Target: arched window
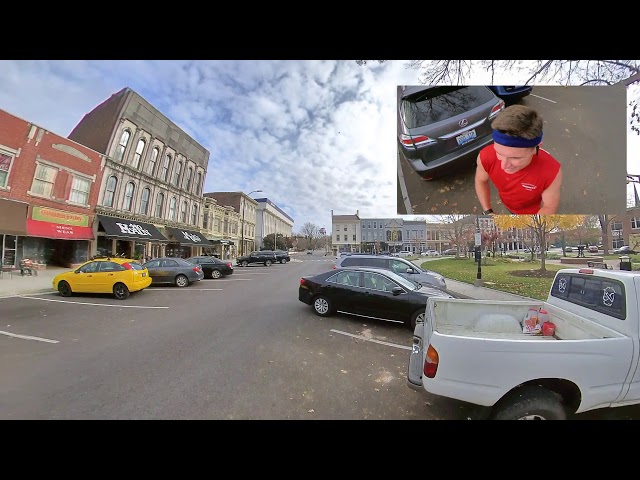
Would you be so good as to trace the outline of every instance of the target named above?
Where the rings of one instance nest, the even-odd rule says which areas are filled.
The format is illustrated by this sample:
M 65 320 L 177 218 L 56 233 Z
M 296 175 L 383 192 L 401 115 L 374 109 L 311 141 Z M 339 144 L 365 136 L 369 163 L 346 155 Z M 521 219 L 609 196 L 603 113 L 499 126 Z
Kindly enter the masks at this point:
M 123 208 L 125 210 L 129 210 L 129 212 L 132 208 L 132 201 L 135 189 L 135 186 L 133 182 L 128 182 L 125 189 L 125 192 Z
M 140 213 L 146 215 L 148 214 L 148 209 L 150 193 L 150 189 L 148 187 L 143 189 L 141 198 L 140 209 Z
M 140 139 L 137 144 L 135 153 L 134 155 L 132 164 L 133 168 L 139 168 L 142 156 L 146 143 L 144 139 Z
M 176 198 L 172 197 L 170 201 L 169 210 L 169 220 L 175 221 L 176 219 Z
M 162 168 L 160 177 L 162 181 L 166 182 L 167 180 L 171 159 L 171 155 L 167 154 L 162 165 Z
M 149 175 L 153 175 L 155 167 L 159 153 L 159 151 L 158 147 L 154 147 L 152 151 L 152 152 L 151 156 L 147 165 L 146 171 Z
M 194 204 L 192 208 L 191 224 L 197 226 L 197 220 L 198 208 L 197 204 Z
M 180 183 L 180 178 L 182 167 L 182 162 L 178 161 L 176 164 L 174 172 L 173 184 L 177 187 L 179 187 Z
M 164 193 L 158 193 L 156 200 L 155 217 L 162 218 L 163 216 Z
M 125 151 L 131 135 L 131 132 L 128 130 L 124 130 L 121 135 L 119 143 L 116 149 L 114 157 L 116 161 L 122 161 Z
M 193 168 L 191 167 L 190 166 L 187 172 L 186 186 L 185 188 L 190 194 L 191 192 L 192 180 L 193 172 Z
M 198 178 L 196 187 L 197 189 L 197 195 L 201 195 L 203 186 L 202 183 L 202 172 L 198 172 Z
M 182 208 L 181 213 L 180 220 L 182 223 L 186 223 L 187 221 L 187 203 L 185 200 L 182 204 Z
M 113 207 L 115 193 L 117 185 L 118 180 L 115 176 L 111 176 L 107 181 L 105 192 L 103 200 L 103 205 L 109 207 Z

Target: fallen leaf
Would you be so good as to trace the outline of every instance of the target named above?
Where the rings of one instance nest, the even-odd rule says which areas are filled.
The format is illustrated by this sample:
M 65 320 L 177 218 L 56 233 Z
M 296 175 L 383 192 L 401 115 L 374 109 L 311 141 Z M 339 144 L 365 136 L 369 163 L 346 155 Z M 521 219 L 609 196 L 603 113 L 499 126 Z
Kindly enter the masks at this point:
M 308 409 L 308 413 L 313 413 L 316 411 L 314 409 L 310 409 L 309 411 Z
M 587 196 L 587 190 L 583 190 L 583 195 L 586 196 Z
M 342 371 L 340 372 L 345 374 L 349 372 L 345 370 L 340 370 Z

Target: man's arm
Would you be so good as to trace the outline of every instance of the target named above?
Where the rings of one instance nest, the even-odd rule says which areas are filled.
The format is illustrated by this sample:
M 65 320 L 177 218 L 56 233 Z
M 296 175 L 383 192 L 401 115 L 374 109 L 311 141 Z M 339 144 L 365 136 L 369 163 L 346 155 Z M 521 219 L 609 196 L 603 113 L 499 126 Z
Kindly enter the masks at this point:
M 475 188 L 478 199 L 483 211 L 489 210 L 491 208 L 490 191 L 489 181 L 490 177 L 483 167 L 479 154 L 477 160 L 477 165 L 475 177 Z
M 554 180 L 542 194 L 542 203 L 538 214 L 555 214 L 559 205 L 561 185 L 562 183 L 562 170 L 560 169 Z

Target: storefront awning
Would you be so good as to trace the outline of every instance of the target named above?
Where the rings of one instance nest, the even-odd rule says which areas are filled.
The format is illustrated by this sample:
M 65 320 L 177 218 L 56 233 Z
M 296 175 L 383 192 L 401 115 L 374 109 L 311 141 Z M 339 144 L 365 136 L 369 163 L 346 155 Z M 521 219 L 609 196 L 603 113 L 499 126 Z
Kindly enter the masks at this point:
M 93 230 L 91 227 L 85 226 L 68 225 L 59 223 L 55 223 L 30 219 L 27 219 L 27 236 L 55 239 L 82 240 L 94 240 Z
M 6 199 L 0 199 L 0 212 L 2 212 L 0 216 L 0 234 L 19 235 L 26 235 L 26 223 L 28 212 L 28 203 Z
M 210 240 L 211 244 L 216 245 L 235 245 L 235 243 L 233 241 L 229 240 Z
M 165 227 L 165 228 L 169 235 L 169 239 L 181 245 L 192 246 L 211 246 L 211 242 L 202 234 L 198 232 L 176 228 L 170 227 Z
M 154 225 L 142 222 L 100 215 L 96 215 L 104 230 L 106 235 L 110 237 L 127 238 L 127 239 L 136 240 L 167 242 L 167 240 Z

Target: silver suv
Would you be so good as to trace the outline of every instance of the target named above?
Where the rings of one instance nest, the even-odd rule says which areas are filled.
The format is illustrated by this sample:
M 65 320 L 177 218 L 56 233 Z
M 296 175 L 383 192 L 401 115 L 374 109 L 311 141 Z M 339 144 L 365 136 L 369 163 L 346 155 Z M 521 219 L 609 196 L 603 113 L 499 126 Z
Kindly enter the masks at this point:
M 336 260 L 335 268 L 361 266 L 381 268 L 392 271 L 410 280 L 418 282 L 424 285 L 429 285 L 441 288 L 446 289 L 446 282 L 443 276 L 433 271 L 425 270 L 410 262 L 402 258 L 383 255 L 370 255 L 357 254 L 341 257 Z

